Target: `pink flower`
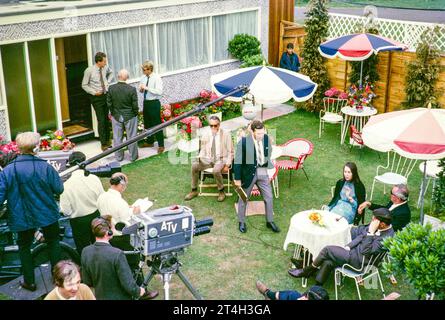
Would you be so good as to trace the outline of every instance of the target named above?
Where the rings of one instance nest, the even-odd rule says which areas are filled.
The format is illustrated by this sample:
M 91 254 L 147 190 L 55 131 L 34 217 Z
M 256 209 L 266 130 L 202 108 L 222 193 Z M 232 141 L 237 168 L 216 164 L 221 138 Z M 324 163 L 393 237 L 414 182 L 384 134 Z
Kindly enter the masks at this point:
M 210 100 L 214 100 L 218 98 L 218 97 L 213 91 L 210 96 Z
M 208 90 L 205 89 L 201 90 L 200 94 L 199 94 L 201 98 L 205 98 L 206 99 L 210 98 L 212 93 Z
M 172 115 L 172 114 L 171 110 L 167 109 L 164 109 L 163 112 L 163 117 L 167 119 L 169 119 Z
M 57 139 L 62 140 L 64 137 L 64 132 L 61 130 L 57 130 L 54 132 L 54 136 L 55 135 Z
M 51 140 L 50 145 L 52 150 L 61 150 L 63 148 L 63 144 L 62 141 L 55 139 L 53 140 Z
M 348 98 L 348 94 L 344 92 L 341 92 L 338 97 L 340 99 L 347 99 Z
M 169 104 L 164 104 L 162 107 L 167 110 L 172 110 L 172 106 Z

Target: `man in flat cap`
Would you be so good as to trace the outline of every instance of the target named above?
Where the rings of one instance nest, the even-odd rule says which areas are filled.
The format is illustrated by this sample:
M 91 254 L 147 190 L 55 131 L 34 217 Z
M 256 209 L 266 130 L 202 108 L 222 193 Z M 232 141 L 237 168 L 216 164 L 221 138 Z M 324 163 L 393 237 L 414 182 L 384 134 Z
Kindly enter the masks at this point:
M 391 212 L 386 208 L 380 208 L 373 211 L 373 216 L 370 224 L 351 228 L 351 237 L 352 241 L 344 247 L 336 246 L 327 246 L 323 248 L 312 264 L 302 269 L 290 269 L 289 274 L 294 277 L 303 277 L 307 278 L 319 271 L 315 277 L 317 285 L 322 285 L 327 279 L 331 270 L 344 264 L 348 264 L 356 268 L 360 268 L 364 258 L 365 264 L 374 256 L 384 251 L 384 248 L 382 243 L 384 238 L 394 236 L 394 231 L 391 225 Z

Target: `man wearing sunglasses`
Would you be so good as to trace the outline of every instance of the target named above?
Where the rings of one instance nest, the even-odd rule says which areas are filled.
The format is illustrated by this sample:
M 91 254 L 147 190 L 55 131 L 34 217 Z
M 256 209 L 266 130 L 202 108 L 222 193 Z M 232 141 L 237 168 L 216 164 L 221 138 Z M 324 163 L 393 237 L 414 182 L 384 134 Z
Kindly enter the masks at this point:
M 390 202 L 385 206 L 377 204 L 371 203 L 370 201 L 366 201 L 361 204 L 358 209 L 358 214 L 364 214 L 363 210 L 367 208 L 374 210 L 378 208 L 387 208 L 391 212 L 392 218 L 392 225 L 395 232 L 402 229 L 410 222 L 411 218 L 411 212 L 407 202 L 408 201 L 409 191 L 406 185 L 402 184 L 394 185 L 391 191 Z
M 220 119 L 216 116 L 211 116 L 209 119 L 210 130 L 204 132 L 200 139 L 200 148 L 197 160 L 192 166 L 192 181 L 191 185 L 192 191 L 186 195 L 185 200 L 187 201 L 195 198 L 198 194 L 197 188 L 198 184 L 199 173 L 204 170 L 209 168 L 213 168 L 213 175 L 215 179 L 219 193 L 217 200 L 220 202 L 224 201 L 225 197 L 223 178 L 222 174 L 227 172 L 233 160 L 233 145 L 230 131 L 226 131 L 220 128 Z

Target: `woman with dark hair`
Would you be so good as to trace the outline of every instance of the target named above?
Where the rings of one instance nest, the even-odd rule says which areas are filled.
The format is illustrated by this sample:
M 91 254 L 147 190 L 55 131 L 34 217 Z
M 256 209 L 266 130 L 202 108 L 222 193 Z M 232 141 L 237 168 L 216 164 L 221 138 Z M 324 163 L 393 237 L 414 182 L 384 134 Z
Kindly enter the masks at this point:
M 357 213 L 358 206 L 365 201 L 366 191 L 364 186 L 359 177 L 359 176 L 356 164 L 352 162 L 348 162 L 344 165 L 343 172 L 343 178 L 337 181 L 333 197 L 328 206 L 328 210 L 332 212 L 340 215 L 346 219 L 350 225 L 352 224 Z

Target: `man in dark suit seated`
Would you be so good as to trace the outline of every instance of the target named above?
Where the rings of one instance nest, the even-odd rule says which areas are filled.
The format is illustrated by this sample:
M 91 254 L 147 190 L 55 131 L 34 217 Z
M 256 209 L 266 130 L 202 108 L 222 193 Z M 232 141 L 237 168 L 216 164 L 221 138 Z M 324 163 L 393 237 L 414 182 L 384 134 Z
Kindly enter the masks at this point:
M 370 224 L 351 228 L 351 235 L 352 241 L 344 247 L 336 246 L 327 246 L 323 248 L 312 264 L 302 269 L 290 269 L 289 274 L 294 277 L 309 277 L 318 271 L 316 278 L 317 285 L 323 285 L 327 279 L 330 273 L 334 268 L 339 267 L 345 264 L 349 264 L 355 268 L 360 268 L 364 258 L 366 263 L 374 256 L 384 251 L 382 243 L 385 237 L 390 237 L 394 235 L 394 231 L 391 225 L 391 215 L 388 209 L 384 208 L 380 208 L 373 211 L 373 216 Z
M 378 208 L 387 208 L 391 212 L 392 218 L 392 226 L 395 232 L 396 232 L 402 229 L 410 222 L 411 218 L 411 212 L 407 202 L 408 202 L 409 191 L 406 185 L 402 184 L 393 186 L 391 191 L 390 202 L 385 206 L 376 204 L 366 201 L 361 204 L 358 209 L 358 214 L 364 214 L 363 209 L 368 208 L 374 210 Z

